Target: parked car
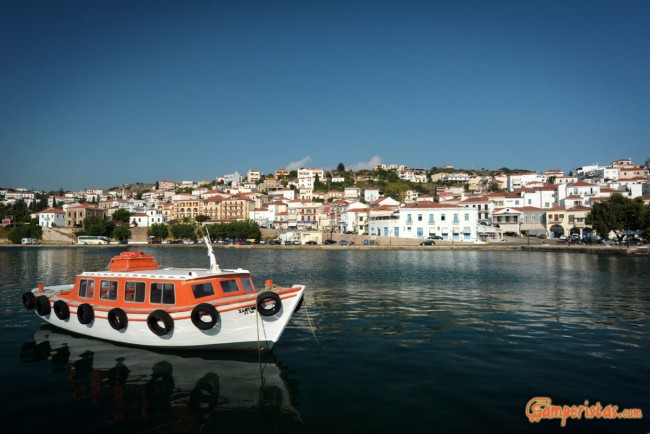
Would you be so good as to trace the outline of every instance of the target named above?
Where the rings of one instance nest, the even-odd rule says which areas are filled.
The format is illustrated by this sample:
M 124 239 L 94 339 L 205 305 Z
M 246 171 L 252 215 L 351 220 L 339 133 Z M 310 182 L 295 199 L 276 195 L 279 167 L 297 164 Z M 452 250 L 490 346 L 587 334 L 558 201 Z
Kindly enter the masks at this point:
M 118 245 L 128 245 L 128 241 L 126 240 L 120 240 L 118 243 Z
M 188 245 L 196 244 L 196 241 L 194 240 L 186 240 L 182 242 L 185 244 Z
M 167 243 L 170 244 L 181 244 L 182 242 L 183 241 L 179 239 L 176 239 L 172 240 L 168 240 Z
M 324 245 L 333 245 L 337 244 L 336 240 L 328 239 L 323 242 Z
M 617 245 L 619 244 L 618 241 L 609 239 L 602 239 L 598 242 L 601 244 L 609 246 Z
M 282 244 L 281 240 L 277 239 L 273 239 L 268 242 L 269 245 L 280 245 Z
M 348 246 L 352 244 L 349 241 L 345 240 L 340 240 L 338 244 L 342 246 Z
M 435 242 L 431 240 L 425 240 L 427 241 L 423 241 L 418 245 L 423 246 L 435 246 Z
M 310 240 L 304 243 L 307 245 L 315 245 L 319 244 L 317 242 L 313 240 Z
M 302 242 L 299 240 L 294 240 L 290 243 L 293 245 L 302 245 Z
M 435 235 L 431 235 L 426 238 L 429 240 L 442 240 L 444 239 L 440 236 Z

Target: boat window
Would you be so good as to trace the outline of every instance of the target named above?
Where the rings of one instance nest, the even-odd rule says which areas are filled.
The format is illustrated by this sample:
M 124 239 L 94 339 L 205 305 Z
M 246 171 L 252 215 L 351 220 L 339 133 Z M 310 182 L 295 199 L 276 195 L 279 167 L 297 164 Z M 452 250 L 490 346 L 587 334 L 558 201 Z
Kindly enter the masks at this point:
M 174 304 L 175 302 L 174 283 L 151 283 L 150 303 L 167 304 Z
M 236 280 L 224 280 L 220 282 L 222 291 L 224 293 L 238 292 L 239 288 L 236 282 Z
M 242 284 L 246 293 L 252 293 L 256 292 L 252 279 L 248 278 L 249 279 L 241 279 Z
M 215 294 L 213 287 L 211 282 L 207 282 L 203 283 L 192 285 L 192 289 L 195 299 L 198 299 L 204 297 L 210 296 Z
M 79 297 L 88 298 L 93 298 L 94 294 L 94 283 L 95 283 L 93 279 L 81 279 L 79 289 Z
M 109 300 L 117 300 L 117 281 L 102 280 L 100 283 L 100 299 Z
M 144 282 L 139 282 L 127 281 L 125 285 L 125 301 L 144 303 L 145 299 L 145 286 L 146 286 Z

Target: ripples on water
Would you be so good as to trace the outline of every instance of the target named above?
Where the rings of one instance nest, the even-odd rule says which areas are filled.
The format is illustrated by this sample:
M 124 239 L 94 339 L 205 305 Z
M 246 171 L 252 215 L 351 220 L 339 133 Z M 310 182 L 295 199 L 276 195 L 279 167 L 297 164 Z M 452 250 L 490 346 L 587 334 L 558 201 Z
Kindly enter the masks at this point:
M 580 404 L 586 399 L 642 409 L 650 415 L 646 393 L 650 375 L 647 361 L 650 355 L 648 311 L 650 303 L 648 258 L 554 253 L 518 252 L 264 250 L 222 249 L 215 251 L 221 268 L 248 268 L 260 288 L 269 277 L 279 284 L 305 283 L 308 287 L 305 310 L 295 316 L 274 353 L 286 368 L 283 376 L 292 382 L 290 398 L 301 417 L 283 425 L 281 431 L 265 430 L 256 425 L 254 432 L 433 432 L 481 432 L 562 431 L 557 420 L 530 425 L 524 415 L 525 404 L 534 396 L 550 396 L 559 404 Z M 40 324 L 33 313 L 19 309 L 21 291 L 41 281 L 48 284 L 69 283 L 79 270 L 104 269 L 115 250 L 111 249 L 0 249 L 4 350 L 15 352 Z M 204 249 L 151 249 L 162 266 L 208 266 Z M 569 430 L 588 432 L 648 432 L 647 422 L 569 421 Z M 310 322 L 315 328 L 321 347 L 312 338 Z

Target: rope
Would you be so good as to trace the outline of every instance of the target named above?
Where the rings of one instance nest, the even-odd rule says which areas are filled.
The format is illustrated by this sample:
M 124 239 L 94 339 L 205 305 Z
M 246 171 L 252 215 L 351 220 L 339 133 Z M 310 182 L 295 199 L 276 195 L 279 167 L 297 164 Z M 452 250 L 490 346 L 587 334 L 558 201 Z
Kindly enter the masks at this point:
M 320 347 L 320 344 L 318 339 L 315 333 L 315 331 L 307 308 L 307 304 L 306 299 L 303 299 L 303 303 L 309 324 L 310 328 L 315 339 L 319 347 Z

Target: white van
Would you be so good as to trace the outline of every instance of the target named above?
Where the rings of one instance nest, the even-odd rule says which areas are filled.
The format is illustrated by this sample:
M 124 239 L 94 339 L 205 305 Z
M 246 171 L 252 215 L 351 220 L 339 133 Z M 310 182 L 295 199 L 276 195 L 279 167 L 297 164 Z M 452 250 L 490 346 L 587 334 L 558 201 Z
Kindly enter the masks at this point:
M 37 239 L 35 238 L 22 238 L 21 243 L 21 244 L 26 245 L 35 245 L 39 243 Z

